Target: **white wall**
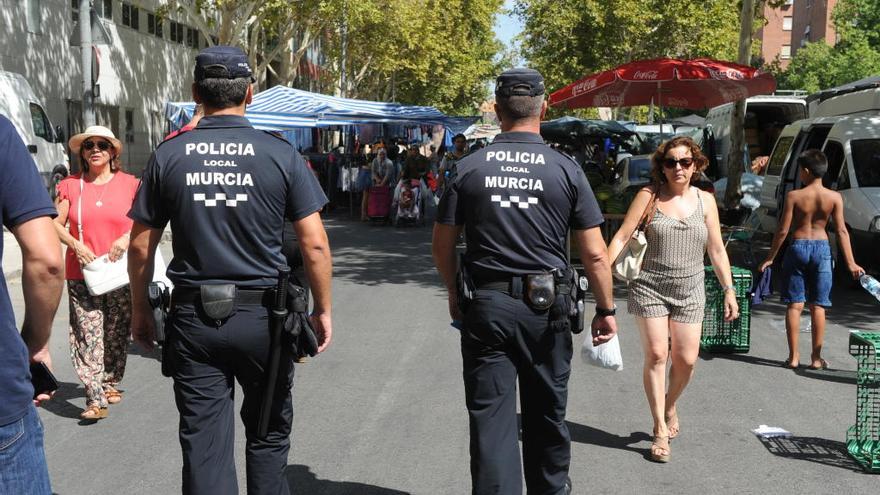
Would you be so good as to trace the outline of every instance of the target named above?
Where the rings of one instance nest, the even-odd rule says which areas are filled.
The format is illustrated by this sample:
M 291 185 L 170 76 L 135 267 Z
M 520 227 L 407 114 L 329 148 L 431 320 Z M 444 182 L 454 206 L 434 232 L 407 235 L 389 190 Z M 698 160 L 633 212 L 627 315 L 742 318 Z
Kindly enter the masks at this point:
M 162 3 L 158 0 L 136 0 L 132 2 L 140 8 L 138 31 L 122 25 L 122 1 L 113 0 L 112 22 L 104 19 L 104 24 L 111 36 L 110 45 L 99 45 L 101 62 L 100 77 L 100 98 L 96 100 L 98 122 L 109 127 L 125 142 L 125 109 L 133 109 L 134 123 L 133 142 L 127 144 L 122 160 L 126 169 L 137 174 L 143 169 L 155 144 L 163 137 L 165 101 L 189 100 L 193 66 L 196 50 L 170 40 L 169 29 L 171 20 L 186 21 L 181 15 L 174 13 L 163 22 L 164 36 L 160 39 L 147 32 L 147 13 L 154 11 Z M 79 113 L 82 91 L 79 47 L 69 46 L 74 25 L 70 0 L 0 0 L 0 30 L 0 69 L 23 74 L 46 106 L 46 111 L 53 123 L 63 125 L 67 134 L 81 130 Z M 39 33 L 29 32 L 28 11 L 33 2 L 39 2 Z M 32 14 L 30 22 L 32 28 L 35 24 Z

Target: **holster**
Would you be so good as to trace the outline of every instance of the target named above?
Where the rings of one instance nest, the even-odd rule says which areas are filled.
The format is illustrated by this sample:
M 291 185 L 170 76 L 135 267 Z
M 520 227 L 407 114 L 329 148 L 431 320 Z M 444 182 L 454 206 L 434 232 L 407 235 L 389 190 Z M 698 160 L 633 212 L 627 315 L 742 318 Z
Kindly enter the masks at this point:
M 456 288 L 458 305 L 459 309 L 462 314 L 466 313 L 472 301 L 474 300 L 476 288 L 473 280 L 466 266 L 463 255 L 459 255 L 458 270 L 456 274 Z
M 202 285 L 199 287 L 200 293 L 200 302 L 202 309 L 207 317 L 215 321 L 218 326 L 225 320 L 234 314 L 236 307 L 237 292 L 238 288 L 233 284 L 218 284 L 216 285 Z
M 585 297 L 588 286 L 586 277 L 579 276 L 575 268 L 570 265 L 563 269 L 557 269 L 553 271 L 556 287 L 556 303 L 554 307 L 556 311 L 556 316 L 553 320 L 558 330 L 569 329 L 576 334 L 581 333 L 584 328 Z
M 147 294 L 149 303 L 153 311 L 153 315 L 155 323 L 156 340 L 160 347 L 160 351 L 159 358 L 161 362 L 161 372 L 163 376 L 170 377 L 173 373 L 171 366 L 171 360 L 169 360 L 171 335 L 166 330 L 166 323 L 168 316 L 170 301 L 170 290 L 163 282 L 150 282 L 148 286 Z
M 284 335 L 293 357 L 297 359 L 306 356 L 316 356 L 318 348 L 318 343 L 314 328 L 308 314 L 309 299 L 306 289 L 294 283 L 288 283 L 287 305 L 289 312 L 284 325 Z

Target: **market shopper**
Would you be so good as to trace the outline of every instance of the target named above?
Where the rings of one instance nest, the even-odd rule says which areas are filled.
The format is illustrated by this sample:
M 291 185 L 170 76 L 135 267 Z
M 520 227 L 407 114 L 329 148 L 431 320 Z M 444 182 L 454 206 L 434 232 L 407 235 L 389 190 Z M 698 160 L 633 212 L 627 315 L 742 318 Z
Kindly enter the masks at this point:
M 239 495 L 234 456 L 235 415 L 234 380 L 241 386 L 248 494 L 284 495 L 290 492 L 284 472 L 288 461 L 293 412 L 292 394 L 294 350 L 287 339 L 282 339 L 277 382 L 270 405 L 267 435 L 258 435 L 271 343 L 269 326 L 279 270 L 286 262 L 282 247 L 283 222 L 292 220 L 315 304 L 311 317 L 321 353 L 331 342 L 331 258 L 327 237 L 319 212 L 328 201 L 315 178 L 290 143 L 273 134 L 256 130 L 244 116 L 246 105 L 251 102 L 253 77 L 246 54 L 235 47 L 215 46 L 202 50 L 195 59 L 193 98 L 204 105 L 205 116 L 194 129 L 160 144 L 149 160 L 130 216 L 134 221 L 129 261 L 133 301 L 132 334 L 137 343 L 151 349 L 155 335 L 153 315 L 146 296 L 154 254 L 164 229 L 170 223 L 175 243 L 167 274 L 175 286 L 166 327 L 164 370 L 173 378 L 175 399 L 180 416 L 179 438 L 183 456 L 182 482 L 184 494 Z M 209 158 L 236 164 L 222 174 L 205 171 Z
M 106 254 L 109 262 L 118 262 L 127 251 L 132 221 L 126 215 L 132 204 L 138 185 L 136 177 L 121 171 L 120 157 L 123 146 L 110 129 L 100 126 L 92 126 L 68 140 L 71 152 L 79 157 L 81 171 L 62 180 L 57 187 L 56 207 L 58 212 L 55 223 L 58 236 L 66 248 L 66 273 L 69 303 L 70 331 L 70 355 L 77 375 L 85 386 L 86 408 L 80 415 L 82 419 L 95 420 L 108 417 L 108 404 L 118 404 L 122 399 L 122 392 L 117 388 L 125 373 L 130 331 L 131 297 L 128 285 L 99 295 L 92 295 L 84 279 L 82 268 Z
M 545 145 L 538 131 L 545 109 L 543 76 L 532 69 L 512 69 L 497 77 L 495 106 L 502 130 L 491 145 L 461 160 L 447 183 L 447 190 L 441 198 L 432 247 L 434 260 L 447 290 L 450 315 L 460 331 L 466 404 L 470 421 L 470 445 L 472 488 L 474 494 L 521 494 L 523 476 L 529 494 L 569 494 L 570 435 L 565 420 L 572 351 L 572 330 L 577 332 L 585 316 L 576 310 L 573 270 L 568 264 L 565 240 L 570 229 L 576 242 L 598 306 L 591 325 L 593 342 L 598 346 L 616 334 L 610 266 L 600 228 L 603 218 L 585 176 L 576 163 Z M 468 233 L 462 267 L 456 260 L 456 239 L 463 229 Z M 523 451 L 521 463 L 519 447 L 520 429 L 517 416 L 517 382 L 519 386 Z M 462 284 L 475 289 L 473 295 L 457 290 L 457 275 Z
M 34 364 L 52 367 L 49 343 L 52 325 L 63 287 L 63 263 L 52 219 L 56 214 L 30 153 L 12 123 L 7 118 L 0 116 L 0 195 L 0 223 L 14 235 L 21 253 L 21 289 L 25 305 L 20 334 L 16 327 L 16 320 L 5 277 L 0 273 L 0 405 L 0 494 L 51 495 L 52 491 L 44 450 L 44 429 L 35 406 L 51 398 L 47 390 L 34 390 L 30 368 Z M 0 255 L 4 254 L 3 237 L 0 237 Z
M 830 298 L 833 275 L 831 250 L 826 229 L 832 219 L 847 272 L 856 280 L 865 270 L 855 262 L 843 213 L 843 200 L 840 194 L 824 187 L 822 180 L 828 168 L 827 158 L 820 150 L 812 149 L 803 152 L 796 160 L 803 188 L 789 192 L 786 196 L 782 216 L 767 257 L 758 270 L 763 272 L 772 265 L 783 243 L 791 231 L 792 241 L 785 253 L 782 274 L 782 299 L 787 305 L 785 321 L 789 354 L 782 366 L 792 369 L 799 368 L 799 348 L 800 318 L 806 302 L 810 305 L 812 344 L 810 369 L 817 370 L 827 368 L 829 364 L 821 355 L 824 341 L 825 319 L 826 308 L 831 306 Z
M 660 462 L 668 462 L 671 455 L 669 441 L 681 432 L 676 404 L 692 377 L 698 355 L 705 301 L 703 258 L 707 251 L 724 292 L 724 320 L 729 321 L 736 319 L 739 313 L 729 262 L 722 239 L 717 207 L 713 196 L 692 186 L 709 162 L 694 141 L 687 137 L 676 137 L 663 143 L 652 156 L 652 184 L 638 192 L 619 229 L 609 244 L 609 258 L 615 261 L 635 231 L 644 221 L 647 246 L 639 276 L 629 284 L 628 311 L 635 316 L 640 332 L 644 356 L 643 381 L 654 424 L 650 459 Z M 667 380 L 667 364 L 671 359 L 672 363 Z
M 445 188 L 446 182 L 455 171 L 459 161 L 466 156 L 468 152 L 467 144 L 467 140 L 464 134 L 458 134 L 453 137 L 453 150 L 446 153 L 440 163 L 440 167 L 438 173 L 438 191 L 442 192 Z

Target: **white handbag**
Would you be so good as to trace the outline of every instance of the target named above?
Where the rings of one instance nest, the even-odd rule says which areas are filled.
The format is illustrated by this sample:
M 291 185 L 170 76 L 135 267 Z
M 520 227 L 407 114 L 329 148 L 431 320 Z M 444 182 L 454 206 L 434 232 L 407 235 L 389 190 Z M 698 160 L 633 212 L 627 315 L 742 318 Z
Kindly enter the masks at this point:
M 647 242 L 644 231 L 653 216 L 656 203 L 656 193 L 654 193 L 651 200 L 647 206 L 639 225 L 632 234 L 631 238 L 627 242 L 623 249 L 619 254 L 613 265 L 613 276 L 617 279 L 629 283 L 638 278 L 644 258 L 647 246 Z

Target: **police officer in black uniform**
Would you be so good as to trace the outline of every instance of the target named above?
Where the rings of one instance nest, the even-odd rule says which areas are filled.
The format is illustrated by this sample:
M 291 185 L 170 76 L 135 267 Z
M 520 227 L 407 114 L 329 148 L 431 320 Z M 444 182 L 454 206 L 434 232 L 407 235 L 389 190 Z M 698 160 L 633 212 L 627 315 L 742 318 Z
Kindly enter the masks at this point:
M 570 436 L 564 421 L 573 344 L 571 332 L 585 316 L 572 316 L 570 269 L 567 262 L 566 239 L 570 232 L 576 241 L 597 304 L 591 337 L 597 345 L 608 341 L 617 332 L 610 266 L 600 228 L 603 218 L 582 170 L 573 161 L 544 144 L 538 130 L 546 108 L 542 75 L 532 69 L 512 69 L 501 74 L 496 80 L 496 111 L 503 129 L 491 145 L 462 159 L 441 201 L 433 241 L 434 260 L 448 290 L 450 314 L 460 328 L 466 402 L 470 420 L 470 442 L 472 489 L 474 494 L 521 494 L 523 474 L 529 494 L 553 495 L 570 493 Z M 523 452 L 521 469 L 518 441 L 516 394 L 517 379 L 520 389 Z M 455 253 L 455 240 L 463 228 L 467 239 L 461 272 Z M 462 289 L 456 290 L 457 272 Z
M 195 129 L 161 143 L 149 160 L 130 215 L 134 222 L 128 259 L 133 301 L 132 336 L 149 349 L 154 338 L 154 325 L 146 297 L 146 285 L 151 278 L 154 253 L 165 225 L 171 223 L 174 255 L 166 273 L 175 285 L 167 325 L 167 357 L 180 419 L 179 437 L 183 453 L 183 494 L 238 495 L 234 458 L 234 378 L 240 383 L 244 394 L 240 415 L 245 426 L 246 446 L 247 494 L 286 494 L 290 492 L 284 474 L 288 456 L 293 409 L 290 390 L 293 378 L 292 350 L 282 348 L 281 366 L 266 438 L 257 435 L 270 342 L 268 289 L 276 285 L 278 268 L 286 264 L 281 245 L 284 219 L 293 221 L 314 299 L 313 321 L 321 352 L 331 343 L 330 273 L 331 259 L 327 237 L 318 211 L 328 202 L 315 178 L 291 144 L 275 135 L 254 129 L 243 114 L 252 97 L 252 73 L 246 56 L 239 48 L 218 46 L 205 49 L 196 56 L 193 98 L 204 107 L 205 115 Z

